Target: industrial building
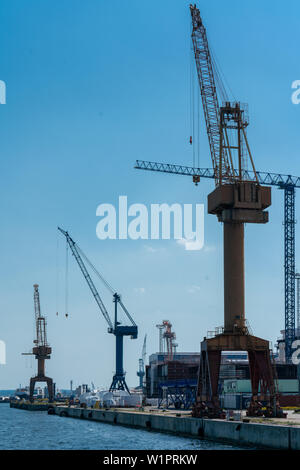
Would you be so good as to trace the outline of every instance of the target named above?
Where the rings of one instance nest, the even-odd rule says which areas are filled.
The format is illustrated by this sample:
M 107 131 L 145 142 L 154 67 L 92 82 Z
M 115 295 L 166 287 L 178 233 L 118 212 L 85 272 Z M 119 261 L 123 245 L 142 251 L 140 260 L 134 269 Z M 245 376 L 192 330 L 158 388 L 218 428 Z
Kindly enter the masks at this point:
M 161 396 L 162 386 L 167 385 L 175 381 L 185 381 L 191 385 L 196 386 L 200 356 L 200 354 L 198 353 L 187 352 L 177 353 L 171 361 L 167 360 L 168 354 L 159 352 L 149 356 L 149 365 L 146 366 L 146 392 L 147 398 L 158 398 Z
M 200 353 L 190 352 L 179 352 L 175 354 L 172 360 L 168 360 L 168 353 L 158 352 L 149 356 L 149 363 L 146 367 L 146 397 L 150 399 L 157 398 L 160 406 L 183 408 L 190 408 L 196 393 L 200 360 Z M 225 408 L 247 408 L 251 397 L 251 384 L 249 364 L 247 352 L 226 351 L 222 353 L 218 389 L 221 402 Z M 300 389 L 297 365 L 276 362 L 277 388 L 281 404 L 300 404 L 299 395 Z

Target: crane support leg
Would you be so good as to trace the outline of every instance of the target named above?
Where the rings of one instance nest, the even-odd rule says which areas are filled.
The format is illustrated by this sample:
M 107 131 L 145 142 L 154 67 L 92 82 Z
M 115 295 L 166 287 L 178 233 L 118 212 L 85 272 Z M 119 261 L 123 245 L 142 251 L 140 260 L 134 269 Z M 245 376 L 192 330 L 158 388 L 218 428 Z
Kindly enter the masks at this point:
M 38 371 L 36 376 L 30 379 L 30 391 L 29 398 L 32 403 L 33 399 L 34 387 L 36 382 L 47 382 L 49 402 L 52 402 L 54 397 L 53 384 L 53 380 L 45 375 L 45 360 L 50 359 L 50 355 L 52 351 L 49 346 L 38 346 L 33 349 L 33 353 L 38 363 L 38 368 L 37 366 Z
M 123 368 L 123 335 L 116 335 L 116 372 L 114 376 L 113 377 L 112 383 L 109 390 L 111 391 L 116 390 L 125 390 L 129 393 L 129 389 L 126 383 L 125 378 L 125 374 Z
M 53 402 L 54 396 L 53 380 L 51 378 L 44 376 L 37 376 L 30 379 L 30 393 L 29 398 L 30 402 L 33 402 L 33 397 L 35 384 L 38 382 L 46 382 L 48 390 L 48 392 L 49 402 Z
M 123 366 L 123 336 L 118 336 L 120 335 L 116 336 L 116 375 L 120 376 L 124 375 Z

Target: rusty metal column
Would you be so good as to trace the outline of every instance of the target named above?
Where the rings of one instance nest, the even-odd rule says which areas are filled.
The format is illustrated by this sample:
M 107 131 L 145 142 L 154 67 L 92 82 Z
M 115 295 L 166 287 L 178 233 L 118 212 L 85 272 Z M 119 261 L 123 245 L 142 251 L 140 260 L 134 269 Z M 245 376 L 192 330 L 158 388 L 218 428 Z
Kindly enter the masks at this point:
M 45 375 L 45 359 L 43 358 L 38 358 L 38 377 L 46 376 Z
M 225 332 L 233 332 L 235 328 L 242 329 L 245 327 L 245 293 L 244 270 L 244 223 L 239 223 L 225 222 L 224 225 L 224 295 L 224 322 Z

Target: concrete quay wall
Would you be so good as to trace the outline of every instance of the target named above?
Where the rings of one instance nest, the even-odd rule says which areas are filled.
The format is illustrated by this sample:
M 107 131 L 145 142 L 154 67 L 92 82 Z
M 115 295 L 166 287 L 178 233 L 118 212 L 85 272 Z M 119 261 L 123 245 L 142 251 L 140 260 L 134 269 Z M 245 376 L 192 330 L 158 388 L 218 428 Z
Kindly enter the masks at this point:
M 300 450 L 300 428 L 289 426 L 273 425 L 215 420 L 188 417 L 184 416 L 169 416 L 161 414 L 112 410 L 74 408 L 64 406 L 55 406 L 53 412 L 59 416 L 93 420 L 111 424 L 120 425 L 160 432 L 165 432 L 187 437 L 208 439 L 213 441 L 226 442 L 243 446 L 252 446 L 258 448 L 264 448 L 288 450 Z

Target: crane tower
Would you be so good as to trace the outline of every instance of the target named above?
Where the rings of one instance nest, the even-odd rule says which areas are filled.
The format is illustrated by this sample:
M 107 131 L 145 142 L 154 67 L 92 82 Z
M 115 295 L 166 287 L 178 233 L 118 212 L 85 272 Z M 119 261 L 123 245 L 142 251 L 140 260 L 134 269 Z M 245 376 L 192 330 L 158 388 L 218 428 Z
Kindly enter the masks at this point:
M 268 402 L 266 414 L 270 416 L 279 416 L 283 414 L 278 405 L 275 380 L 271 359 L 269 341 L 253 336 L 248 329 L 245 316 L 244 238 L 244 223 L 264 224 L 268 222 L 268 214 L 266 210 L 271 204 L 271 188 L 260 184 L 260 178 L 256 171 L 247 136 L 248 119 L 247 106 L 237 102 L 230 102 L 227 98 L 220 107 L 215 77 L 217 75 L 219 88 L 223 91 L 224 87 L 216 71 L 215 63 L 210 52 L 205 28 L 198 8 L 194 5 L 190 5 L 192 25 L 192 42 L 203 109 L 213 169 L 212 174 L 215 181 L 215 190 L 208 195 L 208 214 L 214 214 L 223 225 L 224 263 L 224 326 L 221 332 L 211 339 L 204 338 L 201 344 L 200 365 L 196 401 L 193 410 L 193 416 L 203 416 L 218 417 L 222 415 L 218 395 L 219 374 L 222 351 L 248 351 L 252 391 L 252 398 L 247 414 L 256 416 L 262 414 L 261 399 Z M 195 184 L 200 181 L 199 175 L 192 174 Z M 158 171 L 158 164 L 152 164 L 150 168 Z
M 196 402 L 193 411 L 194 416 L 201 416 L 209 410 L 211 415 L 218 416 L 221 412 L 218 395 L 219 374 L 222 351 L 247 351 L 248 355 L 252 388 L 252 397 L 248 412 L 249 416 L 262 413 L 259 398 L 259 385 L 260 387 L 260 399 L 268 402 L 268 413 L 274 415 L 280 414 L 276 401 L 276 394 L 269 342 L 249 333 L 245 319 L 244 235 L 244 223 L 264 224 L 268 222 L 268 214 L 266 210 L 271 204 L 271 188 L 260 185 L 256 172 L 246 132 L 249 122 L 245 106 L 238 102 L 225 102 L 219 107 L 212 62 L 205 29 L 197 5 L 190 5 L 192 23 L 192 39 L 198 78 L 211 153 L 216 189 L 208 195 L 208 214 L 214 214 L 223 225 L 224 263 L 224 325 L 223 332 L 210 339 L 204 339 L 201 345 L 200 367 Z M 249 164 L 255 176 L 255 181 L 249 181 L 246 175 Z
M 46 382 L 48 390 L 49 403 L 53 401 L 54 390 L 53 385 L 53 380 L 45 375 L 45 360 L 50 359 L 50 355 L 52 350 L 47 341 L 47 333 L 46 329 L 47 325 L 45 316 L 41 315 L 39 288 L 38 284 L 34 284 L 34 304 L 35 316 L 36 338 L 34 341 L 34 346 L 31 353 L 28 353 L 34 355 L 38 362 L 38 371 L 36 376 L 30 379 L 30 391 L 29 398 L 32 403 L 33 399 L 34 389 L 36 382 Z

